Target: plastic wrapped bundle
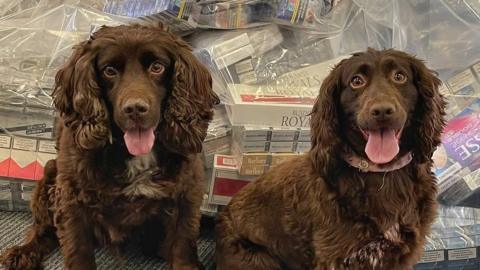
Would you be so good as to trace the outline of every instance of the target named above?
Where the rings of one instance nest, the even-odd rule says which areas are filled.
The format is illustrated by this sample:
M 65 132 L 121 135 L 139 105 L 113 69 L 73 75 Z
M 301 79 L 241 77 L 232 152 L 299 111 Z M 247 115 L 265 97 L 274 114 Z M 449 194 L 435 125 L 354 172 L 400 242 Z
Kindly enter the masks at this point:
M 152 23 L 159 21 L 170 27 L 173 32 L 179 35 L 185 35 L 191 33 L 196 27 L 194 16 L 192 12 L 195 0 L 166 0 L 154 1 L 132 0 L 106 0 L 106 2 L 103 10 L 108 13 L 130 17 L 138 17 L 142 20 Z
M 439 180 L 439 198 L 442 202 L 454 205 L 461 205 L 480 206 L 480 200 L 477 195 L 480 185 L 480 123 L 479 118 L 480 74 L 480 5 L 475 1 L 432 1 L 428 0 L 414 1 L 393 1 L 391 7 L 391 13 L 381 9 L 370 9 L 369 14 L 383 23 L 390 21 L 393 32 L 392 45 L 397 48 L 415 54 L 420 58 L 425 60 L 430 68 L 438 72 L 444 84 L 441 89 L 448 102 L 447 109 L 447 118 L 449 122 L 446 128 L 442 139 L 443 143 L 434 154 L 435 166 L 435 172 Z M 371 4 L 377 2 L 372 0 L 366 0 L 364 4 Z
M 436 221 L 433 225 L 432 230 L 425 243 L 425 253 L 419 262 L 414 268 L 418 270 L 429 269 L 478 269 L 480 261 L 480 255 L 479 251 L 480 243 L 480 210 L 475 208 L 453 207 L 440 206 L 438 213 L 438 217 Z
M 270 22 L 274 15 L 275 9 L 274 1 L 258 0 L 235 0 L 231 1 L 219 0 L 207 0 L 205 1 L 201 1 L 195 5 L 195 13 L 198 14 L 197 18 L 198 27 L 204 28 L 225 29 L 230 29 L 254 27 Z
M 297 26 L 302 26 L 308 28 L 320 27 L 318 25 L 323 25 L 331 18 L 326 18 L 326 16 L 339 1 L 335 0 L 281 0 L 277 2 L 277 7 L 275 17 L 277 22 L 285 24 L 291 24 Z
M 84 5 L 71 5 L 63 4 L 52 7 L 52 2 L 44 3 L 40 2 L 36 7 L 2 18 L 0 22 L 0 56 L 0 178 L 0 202 L 0 209 L 7 210 L 27 210 L 34 182 L 18 180 L 39 180 L 43 174 L 43 169 L 47 161 L 56 157 L 55 143 L 53 139 L 53 129 L 55 125 L 55 114 L 50 96 L 53 88 L 55 74 L 71 54 L 74 45 L 87 39 L 92 29 L 99 25 L 113 25 L 121 23 L 122 19 L 108 15 Z
M 56 71 L 71 54 L 73 46 L 88 37 L 92 24 L 107 24 L 113 20 L 93 10 L 67 5 L 60 5 L 53 9 L 48 9 L 42 14 L 30 19 L 19 27 L 13 28 L 8 24 L 8 20 L 0 22 L 0 28 L 9 29 L 9 33 L 0 39 L 0 91 L 1 102 L 3 111 L 11 111 L 33 115 L 50 115 L 51 120 L 47 123 L 31 123 L 36 125 L 42 124 L 50 130 L 44 134 L 38 131 L 37 136 L 51 136 L 51 129 L 53 125 L 53 112 L 50 95 L 52 90 Z M 5 130 L 13 129 L 15 134 L 29 135 L 28 130 L 22 132 L 17 128 L 16 124 L 26 125 L 30 123 L 20 121 L 15 124 L 10 117 L 2 119 L 0 124 Z M 35 118 L 31 118 L 33 122 Z
M 224 103 L 228 104 L 227 109 L 232 126 L 251 125 L 273 127 L 309 127 L 308 116 L 317 95 L 322 81 L 328 74 L 332 66 L 344 57 L 353 52 L 363 50 L 370 45 L 377 48 L 387 40 L 387 36 L 380 38 L 361 38 L 349 43 L 349 46 L 337 47 L 337 44 L 353 40 L 360 26 L 350 27 L 340 34 L 327 38 L 306 32 L 279 27 L 275 25 L 267 25 L 259 27 L 233 31 L 204 31 L 192 36 L 191 41 L 194 47 L 203 49 L 205 53 L 204 62 L 208 65 L 212 73 L 217 75 L 214 79 L 214 87 Z
M 223 105 L 220 105 L 215 108 L 214 112 L 214 116 L 212 120 L 209 125 L 207 132 L 207 136 L 203 144 L 203 156 L 205 168 L 210 169 L 213 167 L 213 160 L 215 154 L 229 154 L 231 146 L 231 127 L 229 122 L 227 118 L 225 109 Z

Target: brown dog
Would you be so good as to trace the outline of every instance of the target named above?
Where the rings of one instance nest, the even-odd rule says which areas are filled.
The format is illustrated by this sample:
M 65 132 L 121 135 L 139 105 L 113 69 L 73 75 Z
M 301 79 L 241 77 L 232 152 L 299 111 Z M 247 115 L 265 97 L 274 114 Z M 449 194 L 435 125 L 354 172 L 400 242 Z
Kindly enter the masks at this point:
M 420 61 L 405 53 L 393 50 L 378 51 L 371 49 L 340 62 L 323 82 L 320 93 L 311 115 L 312 149 L 308 154 L 278 166 L 248 185 L 235 196 L 218 220 L 217 268 L 222 270 L 245 269 L 253 270 L 282 269 L 411 269 L 422 254 L 424 241 L 436 214 L 436 179 L 431 172 L 433 151 L 440 142 L 440 137 L 444 122 L 444 101 L 438 91 L 440 80 Z
M 36 188 L 32 203 L 34 222 L 25 244 L 7 250 L 0 260 L 7 269 L 27 270 L 41 268 L 42 258 L 59 244 L 64 257 L 66 269 L 95 269 L 94 248 L 98 245 L 123 243 L 136 228 L 144 228 L 146 236 L 144 246 L 148 252 L 162 256 L 170 263 L 171 269 L 197 269 L 201 267 L 197 257 L 196 242 L 199 231 L 200 207 L 203 191 L 203 165 L 197 154 L 201 151 L 214 104 L 219 102 L 211 87 L 211 78 L 207 70 L 196 60 L 187 44 L 160 27 L 133 26 L 104 27 L 93 35 L 90 40 L 78 45 L 68 62 L 57 74 L 53 96 L 55 105 L 62 116 L 57 132 L 58 159 L 50 162 L 43 179 Z

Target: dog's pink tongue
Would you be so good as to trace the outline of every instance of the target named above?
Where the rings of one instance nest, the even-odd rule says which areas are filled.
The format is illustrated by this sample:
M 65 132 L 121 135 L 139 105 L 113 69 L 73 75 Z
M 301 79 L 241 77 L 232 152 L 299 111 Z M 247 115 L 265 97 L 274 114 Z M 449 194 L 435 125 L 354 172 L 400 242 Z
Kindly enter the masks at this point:
M 153 146 L 155 138 L 154 131 L 155 129 L 151 128 L 146 130 L 142 129 L 133 129 L 126 132 L 125 131 L 124 138 L 129 153 L 135 156 L 148 154 L 151 150 Z
M 370 131 L 368 139 L 366 146 L 365 151 L 369 159 L 373 162 L 379 164 L 384 164 L 392 161 L 399 152 L 399 145 L 398 140 L 393 129 L 386 130 Z

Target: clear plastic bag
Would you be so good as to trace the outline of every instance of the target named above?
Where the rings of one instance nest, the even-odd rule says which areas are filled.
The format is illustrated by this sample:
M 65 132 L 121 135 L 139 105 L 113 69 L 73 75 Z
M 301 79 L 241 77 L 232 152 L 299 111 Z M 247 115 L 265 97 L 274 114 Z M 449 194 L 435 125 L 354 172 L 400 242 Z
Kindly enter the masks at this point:
M 275 11 L 274 1 L 256 0 L 234 0 L 230 1 L 220 0 L 208 0 L 206 1 L 201 1 L 195 5 L 195 10 L 198 27 L 202 28 L 225 29 L 233 29 L 255 27 L 269 23 L 273 18 Z
M 6 195 L 7 201 L 4 205 L 8 206 L 7 210 L 27 210 L 29 192 L 26 183 L 17 180 L 39 180 L 43 174 L 43 169 L 47 161 L 56 157 L 55 143 L 53 139 L 56 120 L 51 98 L 55 75 L 57 71 L 71 54 L 73 46 L 88 38 L 92 29 L 100 25 L 115 25 L 132 20 L 106 14 L 93 7 L 94 1 L 44 1 L 40 1 L 34 6 L 4 17 L 0 19 L 0 178 L 6 178 L 10 189 L 1 191 L 0 197 Z M 15 195 L 11 193 L 20 193 Z
M 474 1 L 452 1 L 448 0 L 436 1 L 422 0 L 424 1 L 395 1 L 392 16 L 393 39 L 392 44 L 396 48 L 416 54 L 419 58 L 425 59 L 429 67 L 437 71 L 444 84 L 441 90 L 449 102 L 447 108 L 447 119 L 450 120 L 442 138 L 443 142 L 434 155 L 435 165 L 435 172 L 438 176 L 440 192 L 439 199 L 445 203 L 456 205 L 480 205 L 477 193 L 480 186 L 480 99 L 480 5 Z
M 11 0 L 9 1 L 1 1 L 0 4 L 0 18 L 3 17 L 10 15 L 15 14 L 24 10 L 33 8 L 37 6 L 40 0 Z
M 122 16 L 133 17 L 139 17 L 141 20 L 149 22 L 156 22 L 160 21 L 169 26 L 172 32 L 182 36 L 192 33 L 196 27 L 194 15 L 192 12 L 195 0 L 164 0 L 154 1 L 132 0 L 105 0 L 105 4 L 103 10 L 108 13 Z
M 426 237 L 425 250 L 423 256 L 415 267 L 415 269 L 477 269 L 479 265 L 479 259 L 477 255 L 477 250 L 480 245 L 480 211 L 474 208 L 441 206 L 438 210 L 438 217 L 432 227 L 430 234 Z
M 345 1 L 346 7 L 337 6 L 348 20 L 339 31 L 319 33 L 318 31 L 308 31 L 274 24 L 233 31 L 205 31 L 194 34 L 190 39 L 194 47 L 203 49 L 210 59 L 204 61 L 222 81 L 214 81 L 218 87 L 214 87 L 224 103 L 228 104 L 227 110 L 232 125 L 256 125 L 272 127 L 305 127 L 309 121 L 298 121 L 309 114 L 321 83 L 333 65 L 348 54 L 370 47 L 381 48 L 390 46 L 392 34 L 388 27 L 380 24 L 370 25 L 363 13 L 353 12 L 352 8 L 359 9 L 352 1 Z M 285 116 L 294 119 L 285 121 Z M 350 13 L 356 14 L 353 18 Z
M 457 134 L 455 138 L 461 139 L 464 144 L 456 147 L 467 147 L 468 160 L 463 160 L 456 152 L 451 143 L 445 141 L 450 135 L 444 135 L 444 143 L 435 154 L 435 171 L 439 177 L 440 197 L 445 203 L 458 204 L 475 195 L 480 185 L 480 160 L 478 142 L 480 128 L 477 105 L 480 97 L 480 6 L 476 1 L 424 0 L 388 1 L 378 0 L 343 0 L 335 4 L 333 9 L 311 25 L 278 22 L 274 24 L 233 31 L 201 31 L 191 37 L 191 43 L 202 51 L 201 59 L 210 69 L 214 78 L 214 88 L 226 105 L 227 113 L 233 126 L 244 126 L 295 128 L 304 128 L 309 126 L 308 116 L 323 79 L 328 73 L 333 64 L 352 53 L 365 50 L 369 47 L 380 49 L 392 47 L 415 55 L 426 62 L 427 66 L 438 73 L 444 84 L 440 90 L 448 100 L 447 118 L 452 124 L 449 132 Z

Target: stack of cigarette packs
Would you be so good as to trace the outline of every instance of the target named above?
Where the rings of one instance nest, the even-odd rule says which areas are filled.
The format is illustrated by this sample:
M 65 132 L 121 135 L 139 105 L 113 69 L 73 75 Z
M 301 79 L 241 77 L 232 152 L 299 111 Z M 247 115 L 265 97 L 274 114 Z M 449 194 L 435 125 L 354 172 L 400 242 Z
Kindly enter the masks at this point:
M 259 175 L 265 172 L 272 167 L 285 161 L 301 153 L 307 152 L 310 148 L 310 129 L 306 128 L 272 128 L 249 126 L 235 126 L 233 129 L 232 152 L 235 157 L 240 175 Z
M 439 146 L 434 154 L 434 171 L 438 178 L 439 192 L 438 198 L 441 202 L 451 205 L 467 206 L 478 205 L 480 201 L 479 195 L 480 187 L 480 72 L 480 62 L 468 68 L 460 71 L 447 79 L 442 91 L 449 101 L 447 115 L 449 121 L 443 132 L 442 139 L 442 144 Z
M 42 178 L 45 166 L 48 160 L 56 158 L 56 154 L 55 141 L 48 139 L 38 139 L 29 137 L 0 135 L 0 210 L 14 210 L 23 211 L 28 210 L 28 206 L 33 188 L 38 180 Z
M 439 206 L 437 221 L 432 225 L 432 231 L 427 237 L 423 256 L 414 268 L 416 270 L 428 270 L 473 269 L 479 269 L 480 265 L 480 210 L 475 208 Z

